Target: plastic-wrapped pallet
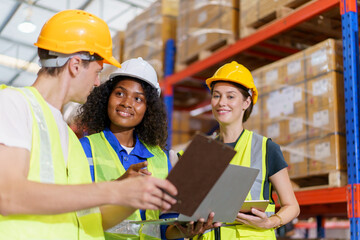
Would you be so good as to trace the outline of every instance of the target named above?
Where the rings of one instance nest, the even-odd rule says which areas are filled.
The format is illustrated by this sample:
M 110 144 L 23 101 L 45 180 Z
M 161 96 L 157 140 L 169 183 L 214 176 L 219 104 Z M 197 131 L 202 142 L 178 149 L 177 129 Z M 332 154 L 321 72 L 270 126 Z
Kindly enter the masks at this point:
M 177 64 L 187 65 L 194 61 L 199 60 L 200 54 L 205 51 L 209 51 L 210 53 L 231 42 L 231 43 L 238 38 L 238 28 L 239 0 L 195 0 L 191 1 L 185 0 L 180 0 L 180 2 L 177 31 Z
M 118 60 L 120 63 L 124 61 L 123 57 L 124 51 L 124 32 L 122 31 L 118 31 L 112 39 L 113 46 L 112 53 L 112 54 L 116 60 Z M 109 64 L 106 64 L 100 74 L 100 78 L 101 82 L 108 80 L 109 76 L 112 72 L 116 71 L 117 67 L 114 66 Z
M 168 39 L 176 39 L 176 23 L 178 12 L 178 0 L 158 0 L 151 5 L 143 12 L 128 23 L 125 33 L 124 54 L 124 59 L 140 57 L 149 62 L 155 69 L 158 75 L 159 79 L 163 79 L 164 65 L 164 52 L 165 44 Z
M 260 114 L 256 114 L 256 118 L 261 119 L 260 126 L 247 125 L 256 130 L 260 128 L 262 134 L 273 139 L 277 143 L 281 145 L 285 158 L 289 165 L 289 171 L 291 179 L 322 175 L 327 176 L 329 182 L 334 170 L 338 176 L 342 175 L 342 171 L 346 169 L 345 113 L 344 112 L 344 93 L 341 42 L 332 39 L 328 39 L 305 50 L 253 71 L 253 75 L 259 90 L 259 102 Z M 249 120 L 254 121 L 253 116 Z
M 290 12 L 300 7 L 311 0 L 240 0 L 240 37 L 243 38 L 251 34 L 266 24 L 270 22 L 280 18 L 284 16 Z

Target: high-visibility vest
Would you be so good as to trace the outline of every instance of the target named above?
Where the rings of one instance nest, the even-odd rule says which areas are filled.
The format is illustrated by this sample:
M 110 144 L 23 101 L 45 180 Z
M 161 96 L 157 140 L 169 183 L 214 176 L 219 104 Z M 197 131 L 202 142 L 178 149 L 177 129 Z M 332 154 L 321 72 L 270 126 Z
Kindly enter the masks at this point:
M 103 132 L 98 133 L 87 136 L 90 143 L 94 168 L 95 181 L 98 182 L 115 180 L 126 172 L 118 157 L 118 156 L 106 138 Z M 133 214 L 124 221 L 116 226 L 105 231 L 105 239 L 161 239 L 160 226 L 158 225 L 147 224 L 142 226 L 137 224 L 132 224 L 128 221 L 142 221 L 140 211 L 136 210 Z M 154 156 L 147 159 L 148 163 L 147 169 L 151 172 L 153 176 L 164 180 L 168 174 L 168 166 L 167 157 L 163 150 L 158 146 L 149 146 L 143 143 L 145 146 Z M 147 220 L 159 219 L 160 211 L 158 210 L 146 210 L 145 214 Z
M 67 167 L 65 165 L 57 124 L 48 105 L 38 91 L 34 87 L 19 88 L 14 88 L 22 93 L 29 104 L 32 116 L 32 141 L 29 170 L 27 179 L 31 181 L 50 184 L 60 184 L 65 185 L 91 183 L 91 178 L 88 168 L 88 164 L 86 156 L 77 137 L 70 128 L 68 128 L 69 138 L 69 143 Z M 43 239 L 52 240 L 74 239 L 87 240 L 104 240 L 100 210 L 96 208 L 85 210 L 54 215 L 14 215 L 4 216 L 0 215 L 0 233 L 1 239 L 10 239 L 14 240 L 18 239 L 35 240 Z M 1 90 L 6 86 L 0 86 Z
M 260 171 L 255 181 L 246 198 L 246 200 L 259 200 L 270 199 L 271 202 L 266 210 L 267 217 L 273 215 L 275 211 L 275 205 L 272 201 L 271 193 L 272 187 L 270 182 L 269 185 L 269 196 L 264 196 L 264 184 L 267 177 L 266 160 L 266 146 L 267 138 L 245 129 L 235 147 L 236 153 L 230 164 L 238 165 L 260 169 Z M 272 239 L 276 239 L 274 229 L 256 229 L 249 226 L 241 225 L 237 225 L 233 226 L 220 227 L 220 235 L 222 240 L 235 239 L 250 239 L 255 240 Z M 194 239 L 205 240 L 215 240 L 214 228 L 207 231 L 203 234 L 195 237 Z M 232 225 L 232 222 L 227 224 Z

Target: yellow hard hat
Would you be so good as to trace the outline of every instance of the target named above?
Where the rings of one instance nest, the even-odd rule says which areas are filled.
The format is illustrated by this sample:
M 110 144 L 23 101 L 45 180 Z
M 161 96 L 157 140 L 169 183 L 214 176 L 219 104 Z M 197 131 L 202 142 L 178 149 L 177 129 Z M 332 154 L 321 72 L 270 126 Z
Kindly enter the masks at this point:
M 232 63 L 228 63 L 219 68 L 212 77 L 207 79 L 206 83 L 209 89 L 211 89 L 211 83 L 215 81 L 228 81 L 240 84 L 250 90 L 249 93 L 251 95 L 254 105 L 257 101 L 258 96 L 258 92 L 256 86 L 255 86 L 253 78 L 250 71 L 247 68 L 240 64 L 235 61 L 230 62 Z
M 41 31 L 37 41 L 34 45 L 40 48 L 64 54 L 70 54 L 83 51 L 93 54 L 95 53 L 103 58 L 105 62 L 120 68 L 121 66 L 119 62 L 112 56 L 112 41 L 110 31 L 108 25 L 103 20 L 92 14 L 81 10 L 65 10 L 56 14 L 45 23 Z

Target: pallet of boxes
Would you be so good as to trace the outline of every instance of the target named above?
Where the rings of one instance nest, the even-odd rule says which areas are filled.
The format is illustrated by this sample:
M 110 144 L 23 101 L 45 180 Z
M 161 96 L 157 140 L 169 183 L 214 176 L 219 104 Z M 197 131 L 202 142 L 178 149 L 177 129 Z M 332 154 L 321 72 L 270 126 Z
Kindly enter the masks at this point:
M 250 119 L 246 124 L 246 128 L 254 130 L 270 138 L 280 145 L 289 167 L 289 174 L 292 181 L 300 187 L 321 186 L 343 186 L 347 184 L 347 172 L 345 128 L 344 95 L 342 53 L 342 45 L 340 41 L 329 39 L 302 51 L 273 63 L 255 70 L 253 74 L 256 86 L 259 86 L 259 93 L 260 97 L 258 105 Z
M 124 50 L 124 59 L 127 59 L 141 57 L 152 65 L 155 69 L 158 75 L 159 80 L 163 79 L 164 71 L 164 55 L 165 45 L 167 40 L 176 38 L 176 24 L 178 12 L 178 0 L 157 0 L 141 13 L 128 23 L 125 33 Z
M 180 0 L 179 7 L 179 12 L 177 30 L 177 41 L 176 45 L 177 49 L 176 64 L 176 71 L 180 71 L 193 62 L 204 59 L 223 47 L 233 43 L 238 39 L 239 21 L 239 0 L 216 0 L 218 1 L 208 0 L 197 1 Z
M 124 61 L 123 56 L 124 48 L 123 50 L 124 40 L 124 33 L 123 31 L 119 31 L 113 36 L 112 41 L 113 46 L 112 53 L 113 57 L 118 61 L 121 63 Z M 104 64 L 104 68 L 102 72 L 101 70 L 100 77 L 101 82 L 104 82 L 109 79 L 108 78 L 110 74 L 117 70 L 117 67 L 116 67 L 112 65 L 108 64 L 105 66 Z
M 279 19 L 310 2 L 312 0 L 240 0 L 240 37 L 243 38 L 255 32 L 259 29 L 263 27 L 267 24 L 277 19 Z

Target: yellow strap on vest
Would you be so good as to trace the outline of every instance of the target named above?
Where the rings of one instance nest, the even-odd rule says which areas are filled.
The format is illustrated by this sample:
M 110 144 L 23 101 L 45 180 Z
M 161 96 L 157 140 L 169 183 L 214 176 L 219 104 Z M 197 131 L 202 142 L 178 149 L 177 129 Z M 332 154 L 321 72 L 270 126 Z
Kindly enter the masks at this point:
M 98 133 L 87 136 L 89 140 L 91 148 L 93 160 L 94 168 L 95 182 L 112 181 L 118 178 L 126 172 L 118 157 L 116 153 L 107 140 L 103 132 Z M 109 230 L 109 232 L 119 232 L 123 229 L 130 228 L 123 222 L 120 226 L 116 226 Z M 137 209 L 127 220 L 141 221 L 140 213 Z M 139 226 L 137 229 L 132 231 L 136 232 L 139 230 Z
M 118 156 L 106 138 L 103 132 L 98 133 L 87 136 L 90 143 L 93 159 L 95 178 L 96 182 L 115 180 L 126 172 L 118 157 Z M 105 235 L 107 239 L 117 239 L 119 236 L 114 235 L 114 233 L 119 234 L 124 237 L 135 236 L 139 236 L 144 239 L 160 239 L 160 228 L 156 224 L 155 227 L 150 225 L 146 225 L 142 227 L 139 225 L 127 223 L 130 220 L 141 221 L 140 211 L 138 209 L 124 222 L 108 230 Z M 152 176 L 163 179 L 167 176 L 168 172 L 167 157 L 163 150 L 159 147 L 149 146 L 143 143 L 144 145 L 154 156 L 147 159 L 148 163 L 147 169 L 152 173 Z M 145 212 L 147 220 L 159 219 L 160 211 L 148 210 Z
M 68 169 L 66 169 L 60 142 L 59 134 L 56 122 L 48 105 L 38 91 L 32 87 L 24 88 L 12 88 L 23 94 L 29 105 L 33 119 L 32 136 L 32 145 L 28 178 L 29 180 L 46 183 L 65 184 L 79 184 L 91 182 L 91 177 L 88 170 L 86 157 L 78 140 L 69 127 L 69 140 Z M 100 240 L 104 239 L 101 221 L 101 216 L 97 208 L 95 208 L 79 216 L 75 212 L 53 215 L 14 215 L 5 217 L 0 215 L 0 235 L 5 239 L 87 239 L 90 240 L 96 239 Z M 1 89 L 6 88 L 1 85 Z

